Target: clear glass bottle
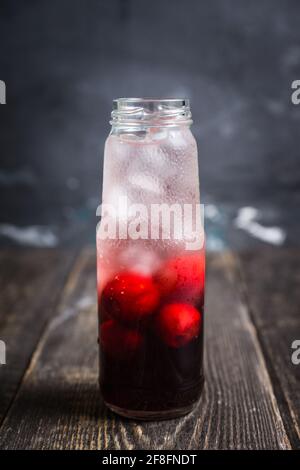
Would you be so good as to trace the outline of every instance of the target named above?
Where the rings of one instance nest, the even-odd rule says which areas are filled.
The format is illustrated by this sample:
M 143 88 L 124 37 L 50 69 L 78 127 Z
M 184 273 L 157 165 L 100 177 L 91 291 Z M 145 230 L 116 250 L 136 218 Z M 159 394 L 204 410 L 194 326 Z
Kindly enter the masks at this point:
M 161 419 L 175 417 L 188 413 L 200 397 L 203 385 L 203 332 L 205 261 L 203 227 L 200 208 L 197 144 L 190 130 L 191 114 L 188 99 L 153 99 L 123 98 L 114 101 L 111 122 L 112 128 L 105 145 L 101 220 L 97 228 L 97 261 L 99 320 L 100 386 L 105 403 L 110 409 L 124 416 L 142 419 Z

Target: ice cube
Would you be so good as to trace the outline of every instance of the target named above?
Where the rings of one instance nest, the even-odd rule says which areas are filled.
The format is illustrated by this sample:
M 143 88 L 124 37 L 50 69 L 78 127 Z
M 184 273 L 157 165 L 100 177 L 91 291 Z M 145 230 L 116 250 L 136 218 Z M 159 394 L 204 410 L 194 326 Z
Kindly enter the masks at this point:
M 124 250 L 120 254 L 120 264 L 124 269 L 138 272 L 142 274 L 149 275 L 156 271 L 160 265 L 160 261 L 158 255 L 148 247 L 146 243 L 141 242 L 139 243 L 135 241 Z
M 168 132 L 166 129 L 154 128 L 153 128 L 149 137 L 154 141 L 156 142 L 158 141 L 162 141 L 168 138 Z
M 160 187 L 158 179 L 153 176 L 144 174 L 142 173 L 134 173 L 130 174 L 128 179 L 131 184 L 132 185 L 143 190 L 157 194 L 161 193 L 161 187 Z

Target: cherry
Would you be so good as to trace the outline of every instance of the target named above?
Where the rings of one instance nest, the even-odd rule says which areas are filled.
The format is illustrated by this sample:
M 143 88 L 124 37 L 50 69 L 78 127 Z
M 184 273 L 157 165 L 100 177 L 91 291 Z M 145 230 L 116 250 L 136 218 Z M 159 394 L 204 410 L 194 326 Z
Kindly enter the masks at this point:
M 200 331 L 201 319 L 201 314 L 196 308 L 191 305 L 182 303 L 173 303 L 165 306 L 161 309 L 156 319 L 156 330 L 160 338 L 170 347 L 177 348 L 185 345 L 190 342 L 193 338 L 197 337 Z
M 169 259 L 157 272 L 154 277 L 156 283 L 157 283 L 161 296 L 165 298 L 169 296 L 174 300 L 179 298 L 192 303 L 198 302 L 204 291 L 205 275 L 205 255 L 197 253 Z
M 150 276 L 140 274 L 131 272 L 123 272 L 115 276 L 112 280 L 108 282 L 103 291 L 102 298 L 104 306 L 107 311 L 114 318 L 122 322 L 131 324 L 146 319 L 153 314 L 159 303 L 159 293 L 157 287 Z
M 133 330 L 118 324 L 115 320 L 111 319 L 106 321 L 101 325 L 100 330 L 100 341 L 103 348 L 104 352 L 117 359 L 127 359 L 135 353 L 140 349 L 143 343 L 143 336 L 137 330 Z

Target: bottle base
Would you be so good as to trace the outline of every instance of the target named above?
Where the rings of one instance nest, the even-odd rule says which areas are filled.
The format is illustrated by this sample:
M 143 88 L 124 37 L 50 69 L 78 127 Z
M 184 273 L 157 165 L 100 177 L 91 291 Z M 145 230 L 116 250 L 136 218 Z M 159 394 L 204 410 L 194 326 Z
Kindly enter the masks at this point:
M 191 401 L 188 405 L 182 406 L 175 406 L 169 409 L 155 410 L 133 409 L 129 409 L 115 405 L 104 399 L 104 404 L 113 412 L 121 416 L 126 418 L 144 421 L 154 421 L 172 419 L 181 417 L 190 413 L 197 405 L 202 395 L 203 388 L 204 384 L 204 378 L 202 377 L 201 383 L 198 391 L 198 395 L 196 399 Z
M 180 417 L 189 414 L 194 408 L 197 404 L 199 400 L 198 401 L 188 406 L 180 408 L 176 408 L 171 410 L 153 411 L 135 410 L 129 410 L 121 408 L 106 402 L 104 402 L 107 407 L 112 411 L 117 414 L 123 417 L 137 420 L 146 421 L 151 421 L 172 419 Z

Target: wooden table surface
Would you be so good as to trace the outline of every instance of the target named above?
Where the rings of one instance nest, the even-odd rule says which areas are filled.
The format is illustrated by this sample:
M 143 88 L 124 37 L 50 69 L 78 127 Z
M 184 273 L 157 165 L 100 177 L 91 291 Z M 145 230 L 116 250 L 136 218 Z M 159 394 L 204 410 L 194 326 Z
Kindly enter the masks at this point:
M 157 422 L 135 422 L 118 417 L 104 407 L 98 392 L 97 327 L 95 276 L 95 253 L 89 248 L 79 252 L 62 250 L 9 249 L 0 251 L 0 339 L 6 342 L 7 365 L 0 365 L 0 449 L 238 449 L 283 449 L 300 448 L 300 365 L 293 365 L 291 360 L 293 339 L 300 339 L 300 250 L 270 249 L 240 254 L 228 253 L 208 255 L 206 300 L 205 351 L 205 365 L 206 383 L 202 398 L 192 413 L 180 419 Z

